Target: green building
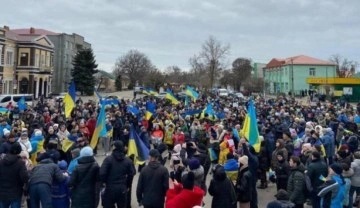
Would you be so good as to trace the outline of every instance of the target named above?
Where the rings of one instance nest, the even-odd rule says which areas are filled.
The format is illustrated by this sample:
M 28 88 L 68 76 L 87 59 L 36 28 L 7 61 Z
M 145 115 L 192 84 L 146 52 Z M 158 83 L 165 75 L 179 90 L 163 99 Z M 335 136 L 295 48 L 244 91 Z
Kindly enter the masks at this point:
M 307 78 L 312 77 L 314 78 L 319 77 L 327 77 L 329 78 L 336 77 L 336 64 L 329 61 L 320 60 L 315 58 L 303 55 L 298 55 L 300 56 L 296 56 L 283 59 L 279 58 L 274 58 L 268 63 L 264 69 L 264 78 L 267 85 L 267 93 L 287 93 L 291 92 L 296 94 L 294 95 L 299 95 L 301 90 L 309 90 L 310 86 L 307 82 Z

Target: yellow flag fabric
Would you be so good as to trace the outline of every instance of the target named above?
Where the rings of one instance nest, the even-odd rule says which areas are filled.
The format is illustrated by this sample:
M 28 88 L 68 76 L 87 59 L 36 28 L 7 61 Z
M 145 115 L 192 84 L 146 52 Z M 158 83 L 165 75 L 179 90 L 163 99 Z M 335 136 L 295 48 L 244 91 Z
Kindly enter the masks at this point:
M 65 117 L 68 118 L 71 116 L 71 113 L 74 107 L 75 107 L 75 103 L 69 93 L 66 93 L 64 97 L 64 100 L 63 101 L 65 105 Z
M 74 143 L 74 142 L 70 140 L 67 138 L 65 138 L 62 142 L 62 149 L 65 153 L 66 152 L 71 148 Z

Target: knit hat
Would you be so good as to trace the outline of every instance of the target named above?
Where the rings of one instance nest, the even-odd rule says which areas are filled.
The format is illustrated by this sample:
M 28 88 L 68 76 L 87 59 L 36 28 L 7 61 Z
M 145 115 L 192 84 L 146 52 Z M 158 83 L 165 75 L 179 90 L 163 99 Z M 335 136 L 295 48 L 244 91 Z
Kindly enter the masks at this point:
M 248 156 L 244 155 L 245 156 L 240 157 L 238 161 L 239 163 L 245 166 L 248 166 Z
M 123 142 L 121 141 L 115 141 L 114 144 L 115 149 L 113 149 L 121 152 L 125 152 L 125 148 Z
M 341 175 L 343 171 L 343 169 L 341 165 L 337 163 L 333 163 L 330 167 L 337 175 Z
M 3 131 L 3 135 L 11 134 L 10 133 L 10 131 L 8 129 L 4 128 Z
M 10 148 L 10 154 L 16 155 L 20 154 L 22 150 L 21 145 L 17 142 L 13 144 L 12 144 Z
M 38 129 L 36 131 L 35 129 L 34 135 L 37 136 L 42 136 L 42 131 Z
M 80 152 L 80 157 L 91 156 L 93 156 L 93 149 L 91 147 L 87 146 L 83 148 L 82 148 Z
M 62 160 L 58 162 L 58 167 L 62 170 L 66 170 L 68 165 L 66 161 L 64 160 Z
M 194 187 L 195 180 L 195 176 L 193 172 L 189 171 L 191 172 L 189 172 L 182 177 L 181 182 L 183 186 L 184 189 L 192 190 Z
M 275 196 L 277 200 L 289 200 L 289 195 L 287 191 L 283 189 L 280 189 Z
M 19 155 L 20 155 L 20 157 L 29 159 L 29 153 L 26 151 L 21 151 Z
M 198 159 L 194 158 L 193 158 L 189 161 L 188 165 L 190 169 L 190 170 L 194 170 L 199 168 L 200 167 L 200 163 Z

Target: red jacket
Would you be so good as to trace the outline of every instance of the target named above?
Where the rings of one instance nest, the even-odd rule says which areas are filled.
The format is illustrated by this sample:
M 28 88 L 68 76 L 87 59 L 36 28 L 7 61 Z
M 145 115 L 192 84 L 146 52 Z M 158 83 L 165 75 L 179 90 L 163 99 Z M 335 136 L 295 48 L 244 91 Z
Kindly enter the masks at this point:
M 87 123 L 87 127 L 89 131 L 89 135 L 91 138 L 93 134 L 96 127 L 96 119 L 92 118 L 90 119 L 89 119 Z
M 174 145 L 181 144 L 183 144 L 185 141 L 185 136 L 183 132 L 179 133 L 172 134 L 174 135 L 172 137 Z
M 166 208 L 192 208 L 195 206 L 201 206 L 204 194 L 204 191 L 200 188 L 196 186 L 195 185 L 193 190 L 191 190 L 183 189 L 181 185 L 177 185 L 174 189 L 170 189 L 167 191 L 166 200 Z

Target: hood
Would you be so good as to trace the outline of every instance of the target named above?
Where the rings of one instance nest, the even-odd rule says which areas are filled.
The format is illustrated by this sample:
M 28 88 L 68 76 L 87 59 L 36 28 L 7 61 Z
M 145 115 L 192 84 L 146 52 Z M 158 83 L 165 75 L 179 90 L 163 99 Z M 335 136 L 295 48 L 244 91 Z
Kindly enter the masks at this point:
M 158 161 L 150 161 L 148 165 L 150 168 L 155 169 L 156 169 L 161 166 L 160 162 Z
M 122 152 L 118 150 L 113 150 L 112 155 L 115 159 L 120 161 L 124 159 L 125 158 L 125 154 Z
M 224 165 L 225 172 L 226 171 L 237 171 L 238 169 L 238 163 L 235 159 L 231 159 L 227 161 Z
M 95 160 L 93 156 L 82 156 L 84 157 L 80 157 L 78 160 L 79 165 L 80 164 L 91 163 L 95 162 Z
M 213 176 L 214 180 L 219 181 L 223 181 L 225 180 L 227 176 L 224 168 L 222 167 L 218 168 L 215 170 L 215 171 Z
M 194 205 L 200 205 L 202 202 L 204 194 L 205 194 L 203 190 L 200 188 L 196 186 L 195 185 L 193 190 L 191 190 L 183 189 L 180 194 L 184 196 L 184 199 L 186 199 L 186 204 L 191 205 L 191 208 Z
M 13 164 L 19 160 L 20 158 L 18 155 L 6 154 L 3 160 L 4 160 L 4 164 L 7 166 L 9 166 Z
M 190 171 L 194 173 L 195 177 L 196 180 L 204 176 L 204 170 L 202 166 L 201 166 L 198 168 Z
M 44 159 L 40 161 L 41 164 L 45 164 L 54 163 L 52 159 L 48 158 Z

